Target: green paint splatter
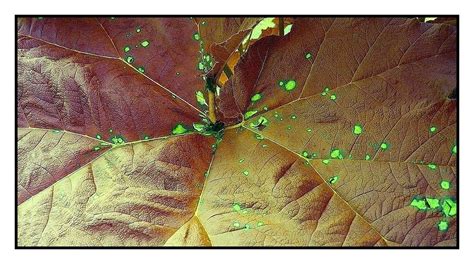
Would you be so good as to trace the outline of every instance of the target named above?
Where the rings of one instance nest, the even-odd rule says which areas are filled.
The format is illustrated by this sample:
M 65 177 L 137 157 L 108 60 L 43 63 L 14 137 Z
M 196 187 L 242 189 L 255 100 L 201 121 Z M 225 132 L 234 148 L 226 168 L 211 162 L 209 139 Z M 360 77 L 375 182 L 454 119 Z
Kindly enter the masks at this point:
M 414 198 L 416 199 L 413 199 L 410 205 L 419 209 L 420 210 L 426 210 L 427 208 L 426 200 L 424 199 L 420 199 Z
M 137 69 L 140 73 L 144 73 L 145 71 L 146 70 L 142 67 L 138 67 Z
M 199 104 L 203 106 L 207 106 L 207 103 L 205 99 L 204 95 L 202 91 L 198 91 L 194 94 L 196 95 L 196 99 Z
M 134 58 L 131 56 L 126 56 L 125 61 L 126 59 L 126 62 L 130 64 L 134 62 Z
M 141 32 L 141 28 L 137 27 L 136 30 L 137 33 L 140 33 Z
M 287 130 L 291 130 L 292 128 L 291 124 L 290 126 L 289 124 L 287 127 Z
M 322 163 L 326 165 L 328 165 L 330 162 L 330 160 L 326 159 L 321 161 L 323 162 Z
M 245 226 L 244 226 L 246 230 L 252 229 L 250 228 L 252 227 L 248 224 L 245 224 Z
M 452 217 L 456 215 L 457 213 L 457 203 L 450 198 L 447 198 L 443 200 L 442 203 L 441 208 L 442 206 L 442 211 L 446 217 L 447 216 Z
M 237 228 L 240 227 L 240 223 L 239 222 L 235 222 L 234 221 L 233 226 Z
M 451 185 L 449 181 L 445 180 L 441 181 L 440 184 L 441 188 L 445 190 L 449 190 L 451 186 L 449 185 Z
M 306 59 L 311 60 L 312 58 L 312 54 L 309 52 L 308 51 L 305 55 L 305 57 Z
M 268 106 L 264 106 L 263 109 L 265 111 L 269 110 L 268 109 Z
M 293 114 L 289 117 L 294 120 L 298 118 L 297 117 L 295 114 Z
M 151 138 L 147 135 L 144 135 L 143 139 L 145 140 L 149 140 Z
M 258 140 L 262 140 L 265 138 L 263 136 L 259 134 L 255 134 L 255 138 Z
M 307 128 L 306 131 L 308 132 L 312 132 L 312 129 L 311 128 Z
M 251 117 L 257 113 L 259 112 L 255 110 L 251 110 L 247 111 L 244 115 L 244 119 L 247 119 Z
M 431 126 L 433 127 L 430 127 L 429 131 L 432 133 L 435 133 L 437 129 L 435 126 Z
M 101 150 L 100 149 L 100 147 L 98 146 L 96 146 L 92 149 L 95 151 Z
M 193 123 L 193 127 L 196 131 L 201 132 L 203 132 L 205 130 L 206 126 L 205 124 L 197 123 Z
M 330 184 L 334 184 L 339 180 L 339 176 L 334 176 L 330 178 L 329 177 L 328 182 Z
M 264 225 L 265 224 L 261 221 L 258 221 L 257 223 L 257 227 L 260 227 Z
M 124 52 L 129 52 L 131 50 L 130 46 L 125 46 L 124 48 Z
M 197 41 L 201 40 L 200 39 L 200 37 L 199 32 L 198 34 L 197 32 L 193 34 L 193 39 Z
M 434 209 L 438 208 L 440 206 L 439 199 L 433 198 L 428 198 L 427 196 L 426 200 L 429 207 L 429 208 Z
M 279 86 L 285 90 L 286 91 L 291 91 L 295 89 L 297 85 L 296 81 L 294 80 L 282 80 L 278 82 Z
M 454 145 L 451 150 L 451 153 L 455 155 L 456 153 L 457 155 L 457 145 Z
M 62 131 L 58 130 L 54 130 L 51 132 L 56 133 L 60 133 Z
M 109 139 L 111 140 L 109 141 L 115 145 L 119 145 L 125 143 L 125 141 L 123 137 L 119 135 L 114 135 L 116 136 L 113 136 Z
M 389 144 L 385 142 L 382 142 L 380 145 L 380 149 L 383 151 L 387 150 L 389 148 Z
M 365 156 L 365 160 L 370 160 L 370 158 L 371 158 L 369 154 L 366 154 Z
M 252 102 L 256 102 L 260 100 L 261 98 L 262 100 L 262 95 L 259 93 L 257 93 L 251 97 L 251 100 Z
M 261 116 L 260 118 L 259 116 L 259 119 L 251 123 L 250 126 L 253 128 L 262 129 L 267 126 L 269 121 L 265 117 Z
M 109 133 L 112 133 L 114 131 L 111 129 L 109 129 Z
M 102 138 L 100 134 L 97 134 L 95 137 L 100 140 Z
M 438 229 L 441 231 L 447 231 L 449 227 L 449 225 L 447 221 L 443 220 L 441 220 L 438 224 Z
M 245 159 L 241 159 L 240 158 L 239 163 L 243 163 Z
M 429 169 L 434 170 L 436 170 L 437 166 L 437 165 L 433 163 L 430 163 L 427 165 Z
M 178 124 L 173 128 L 172 133 L 173 135 L 177 135 L 185 133 L 188 131 L 182 124 Z
M 241 211 L 241 205 L 238 203 L 234 203 L 232 207 L 234 211 L 239 212 Z
M 356 124 L 353 129 L 353 133 L 357 135 L 360 135 L 362 133 L 363 129 L 361 125 L 360 124 Z
M 147 40 L 143 40 L 141 43 L 141 46 L 144 47 L 148 47 L 150 44 L 151 43 Z
M 337 97 L 336 94 L 334 94 L 330 96 L 330 99 L 334 101 L 338 98 Z
M 309 155 L 310 154 L 306 151 L 303 151 L 302 154 L 303 157 L 307 158 Z
M 343 157 L 342 152 L 338 149 L 333 149 L 330 154 L 331 158 L 336 159 L 334 158 L 343 159 Z
M 248 170 L 244 170 L 243 172 L 242 170 L 242 174 L 246 176 L 250 175 L 249 174 L 249 171 Z

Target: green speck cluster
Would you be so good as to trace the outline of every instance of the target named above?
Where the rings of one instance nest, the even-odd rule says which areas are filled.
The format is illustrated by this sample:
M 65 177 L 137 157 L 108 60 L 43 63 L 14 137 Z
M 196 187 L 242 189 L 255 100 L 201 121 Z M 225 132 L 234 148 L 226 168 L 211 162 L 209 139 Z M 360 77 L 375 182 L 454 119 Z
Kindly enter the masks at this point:
M 278 82 L 278 85 L 284 90 L 289 92 L 294 90 L 297 86 L 297 84 L 295 80 L 282 80 Z
M 362 125 L 358 124 L 356 124 L 353 129 L 353 133 L 357 135 L 360 135 L 363 131 Z
M 337 149 L 333 149 L 330 154 L 331 158 L 336 159 L 343 159 L 343 155 L 341 151 L 342 150 Z
M 256 102 L 262 99 L 262 97 L 263 97 L 261 93 L 258 93 L 254 94 L 251 98 L 251 102 Z

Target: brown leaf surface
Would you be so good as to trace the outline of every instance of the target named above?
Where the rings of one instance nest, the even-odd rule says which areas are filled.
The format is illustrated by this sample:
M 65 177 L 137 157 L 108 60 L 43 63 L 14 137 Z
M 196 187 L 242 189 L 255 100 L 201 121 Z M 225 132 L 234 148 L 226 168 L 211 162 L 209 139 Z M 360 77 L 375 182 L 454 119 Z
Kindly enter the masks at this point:
M 336 184 L 327 184 L 344 201 L 390 244 L 408 246 L 456 245 L 456 220 L 450 219 L 448 232 L 437 231 L 437 223 L 445 217 L 438 211 L 420 212 L 409 203 L 416 197 L 456 197 L 456 155 L 450 152 L 456 144 L 456 101 L 446 98 L 456 86 L 456 32 L 454 27 L 443 25 L 431 25 L 404 19 L 311 19 L 296 21 L 292 32 L 283 38 L 271 37 L 257 42 L 237 66 L 235 76 L 224 88 L 220 104 L 221 117 L 229 123 L 241 122 L 243 114 L 250 110 L 260 111 L 242 125 L 266 139 L 259 143 L 254 138 L 254 144 L 271 146 L 271 142 L 308 161 L 317 176 L 328 182 L 331 177 L 338 176 Z M 295 80 L 297 84 L 294 90 L 286 91 L 278 86 L 279 80 Z M 239 157 L 253 162 L 263 156 L 259 151 Z M 453 186 L 448 191 L 440 189 L 441 180 L 450 181 Z M 275 166 L 271 160 L 258 170 L 256 178 L 267 168 Z M 263 98 L 255 103 L 248 100 L 259 92 Z M 362 133 L 354 134 L 355 125 L 362 126 Z M 338 150 L 342 157 L 331 157 L 333 150 Z M 309 51 L 313 56 L 313 62 L 304 57 Z M 266 125 L 257 127 L 251 124 L 260 124 L 263 116 Z M 297 245 L 308 245 L 307 241 L 298 241 Z M 339 238 L 338 243 L 346 242 L 345 238 Z M 275 154 L 275 158 L 282 158 L 283 154 Z M 270 244 L 290 243 L 274 241 Z M 437 132 L 429 132 L 434 126 Z M 324 87 L 330 87 L 325 94 Z M 382 149 L 383 142 L 388 148 Z
M 266 36 L 252 44 L 242 58 L 230 56 L 255 23 L 251 18 L 21 18 L 18 22 L 18 100 L 17 107 L 18 137 L 18 246 L 272 246 L 430 246 L 451 247 L 457 245 L 457 216 L 444 214 L 441 208 L 447 199 L 457 200 L 457 101 L 451 96 L 456 88 L 456 27 L 441 23 L 420 23 L 416 19 L 396 18 L 296 18 L 290 33 L 284 36 Z M 217 50 L 213 59 L 231 63 L 235 74 L 225 84 L 218 98 L 218 120 L 226 124 L 222 141 L 191 132 L 191 124 L 200 122 L 205 110 L 197 103 L 195 93 L 204 87 L 202 72 L 196 67 L 202 58 L 201 42 L 194 39 L 198 31 L 207 51 Z M 421 210 L 412 204 L 415 200 L 429 198 L 440 202 Z M 181 135 L 169 136 L 179 123 L 189 130 Z M 445 220 L 449 228 L 440 231 L 440 222 Z M 443 181 L 451 183 L 447 189 L 441 187 Z
M 128 144 L 105 152 L 99 157 L 21 204 L 18 208 L 18 217 L 19 245 L 24 246 L 155 246 L 162 245 L 183 225 L 193 217 L 202 188 L 205 173 L 211 160 L 210 139 L 199 135 L 182 136 Z

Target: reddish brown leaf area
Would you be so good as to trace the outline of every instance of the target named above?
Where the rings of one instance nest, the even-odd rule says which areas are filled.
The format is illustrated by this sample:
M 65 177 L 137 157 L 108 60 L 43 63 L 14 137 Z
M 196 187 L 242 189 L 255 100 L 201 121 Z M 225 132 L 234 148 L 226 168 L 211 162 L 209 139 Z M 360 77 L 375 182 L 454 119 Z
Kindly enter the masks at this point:
M 18 91 L 20 112 L 19 117 L 19 124 L 24 127 L 51 128 L 61 129 L 92 136 L 98 133 L 105 133 L 111 129 L 131 141 L 141 139 L 145 135 L 152 137 L 168 135 L 177 123 L 191 124 L 199 120 L 195 92 L 204 85 L 196 69 L 199 45 L 191 37 L 197 29 L 192 19 L 150 19 L 138 20 L 122 18 L 112 19 L 81 18 L 75 19 L 65 19 L 55 18 L 40 20 L 31 18 L 20 20 L 18 47 L 18 68 L 19 80 Z M 139 67 L 143 67 L 144 73 L 139 72 Z M 125 47 L 131 49 L 125 53 Z
M 334 90 L 346 86 L 363 87 L 357 93 L 363 92 L 371 96 L 387 93 L 393 94 L 393 100 L 399 100 L 408 97 L 415 101 L 425 99 L 434 101 L 448 96 L 455 87 L 456 77 L 456 52 L 455 48 L 456 28 L 445 25 L 436 25 L 420 23 L 415 20 L 398 18 L 388 19 L 339 19 L 326 18 L 322 19 L 300 19 L 296 21 L 290 34 L 284 37 L 268 37 L 256 43 L 237 67 L 234 79 L 226 84 L 221 97 L 220 108 L 222 118 L 231 123 L 236 123 L 247 108 L 260 109 L 265 106 L 271 109 L 298 99 L 319 94 L 327 87 Z M 296 88 L 291 93 L 279 88 L 278 81 L 290 79 L 296 81 Z M 249 108 L 250 98 L 254 93 L 263 93 L 263 99 Z M 312 59 L 305 59 L 307 53 L 312 54 Z

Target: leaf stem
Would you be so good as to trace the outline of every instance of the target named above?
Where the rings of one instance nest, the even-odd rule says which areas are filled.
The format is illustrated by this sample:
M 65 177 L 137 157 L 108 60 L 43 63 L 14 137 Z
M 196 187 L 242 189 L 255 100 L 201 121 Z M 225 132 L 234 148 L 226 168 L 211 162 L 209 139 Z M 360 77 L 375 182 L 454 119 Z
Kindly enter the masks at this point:
M 209 90 L 208 90 L 208 116 L 210 121 L 214 124 L 216 121 L 217 120 L 215 110 L 215 94 L 213 91 Z
M 284 22 L 283 17 L 279 17 L 278 19 L 279 23 L 278 22 L 279 28 L 279 34 L 280 36 L 284 36 Z

